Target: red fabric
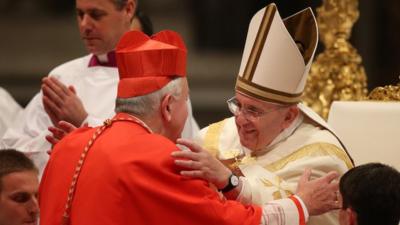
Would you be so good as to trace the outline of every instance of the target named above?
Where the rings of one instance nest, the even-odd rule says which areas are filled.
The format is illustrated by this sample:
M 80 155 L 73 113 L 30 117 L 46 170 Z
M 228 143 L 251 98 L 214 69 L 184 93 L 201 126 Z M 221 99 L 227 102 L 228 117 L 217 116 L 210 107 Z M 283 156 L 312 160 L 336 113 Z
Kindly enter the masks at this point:
M 212 190 L 205 181 L 181 178 L 170 153 L 178 148 L 169 140 L 159 135 L 149 133 L 137 123 L 125 122 L 114 122 L 95 142 L 89 152 L 81 172 L 71 210 L 71 225 L 124 225 L 128 224 L 153 225 L 159 224 L 184 225 L 210 224 L 221 225 L 227 224 L 258 225 L 261 218 L 261 209 L 257 206 L 244 206 L 237 202 L 231 201 L 221 201 L 217 193 Z M 55 225 L 60 224 L 69 188 L 74 170 L 85 145 L 92 136 L 95 129 L 81 128 L 63 139 L 54 149 L 43 176 L 40 188 L 39 201 L 41 211 L 40 216 L 41 225 Z
M 299 218 L 299 225 L 306 225 L 305 220 L 305 218 L 303 208 L 301 204 L 297 198 L 293 196 L 288 197 L 294 202 L 298 210 Z
M 131 97 L 138 96 L 150 93 L 160 89 L 158 85 L 144 85 L 142 82 L 154 80 L 159 83 L 162 77 L 165 81 L 165 77 L 172 78 L 177 76 L 186 77 L 186 56 L 187 52 L 183 41 L 177 32 L 169 31 L 162 31 L 150 37 L 139 31 L 130 31 L 123 36 L 116 47 L 116 53 L 118 69 L 119 70 L 120 82 L 129 81 L 129 84 L 136 83 L 133 88 L 127 85 L 119 85 L 118 90 L 118 97 Z M 136 79 L 145 77 L 147 79 Z
M 119 81 L 118 86 L 118 97 L 121 98 L 127 98 L 132 97 L 132 92 L 134 91 L 137 96 L 145 95 L 145 94 L 153 92 L 154 90 L 158 90 L 165 86 L 167 83 L 171 81 L 171 77 L 140 77 L 142 78 L 128 79 L 124 79 Z

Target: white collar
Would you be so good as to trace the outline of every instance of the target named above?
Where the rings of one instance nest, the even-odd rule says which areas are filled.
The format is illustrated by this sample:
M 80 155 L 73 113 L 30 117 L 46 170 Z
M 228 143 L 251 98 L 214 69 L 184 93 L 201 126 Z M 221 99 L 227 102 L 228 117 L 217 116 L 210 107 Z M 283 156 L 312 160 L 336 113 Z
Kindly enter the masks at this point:
M 96 55 L 99 61 L 99 62 L 104 63 L 108 63 L 108 57 L 107 53 L 105 54 Z

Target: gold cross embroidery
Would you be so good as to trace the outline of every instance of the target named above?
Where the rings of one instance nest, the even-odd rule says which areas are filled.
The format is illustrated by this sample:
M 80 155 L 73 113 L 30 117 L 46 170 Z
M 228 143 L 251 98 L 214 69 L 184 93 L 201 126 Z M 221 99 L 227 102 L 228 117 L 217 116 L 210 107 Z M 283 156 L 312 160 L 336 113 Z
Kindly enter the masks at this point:
M 279 190 L 274 191 L 272 195 L 274 200 L 281 199 L 282 197 L 282 191 L 284 192 L 286 196 L 284 197 L 292 195 L 292 192 L 283 188 L 282 188 L 281 184 L 283 180 L 279 177 L 277 176 L 275 177 L 275 181 L 274 183 L 269 180 L 262 178 L 261 181 L 265 186 L 271 188 L 271 187 L 275 187 Z

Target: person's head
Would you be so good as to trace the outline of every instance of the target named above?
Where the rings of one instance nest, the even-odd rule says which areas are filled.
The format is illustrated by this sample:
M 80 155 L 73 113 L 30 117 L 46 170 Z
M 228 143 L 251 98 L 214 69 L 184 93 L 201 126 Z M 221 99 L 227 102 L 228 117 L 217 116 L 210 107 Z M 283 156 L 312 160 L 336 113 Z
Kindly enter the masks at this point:
M 228 101 L 228 107 L 235 117 L 235 121 L 240 139 L 241 144 L 252 151 L 257 151 L 270 144 L 284 129 L 288 128 L 297 117 L 299 113 L 298 105 L 279 104 L 263 101 L 246 95 L 236 91 L 235 97 Z
M 342 176 L 339 184 L 342 203 L 342 208 L 339 213 L 339 217 L 340 225 L 398 225 L 400 221 L 400 173 L 393 168 L 379 163 L 370 163 L 355 167 L 354 167 Z
M 76 9 L 78 25 L 81 37 L 86 47 L 89 52 L 97 55 L 104 54 L 114 49 L 122 35 L 130 29 L 130 25 L 135 13 L 136 4 L 136 0 L 76 0 Z
M 134 115 L 140 118 L 147 123 L 156 132 L 165 136 L 174 141 L 179 137 L 183 129 L 188 113 L 186 101 L 188 100 L 189 91 L 186 78 L 177 77 L 161 89 L 143 96 L 128 98 L 117 98 L 115 112 L 122 112 Z
M 162 135 L 174 141 L 179 137 L 183 129 L 188 114 L 186 102 L 188 98 L 188 86 L 186 78 L 186 48 L 182 39 L 177 33 L 170 31 L 163 31 L 158 33 L 150 38 L 141 32 L 131 31 L 123 36 L 117 47 L 117 61 L 120 78 L 115 110 L 117 113 L 122 112 L 131 114 L 143 120 L 154 132 Z
M 310 8 L 304 10 L 282 20 L 275 4 L 269 4 L 254 15 L 250 23 L 241 63 L 235 88 L 236 92 L 236 100 L 241 113 L 233 112 L 235 117 L 241 143 L 246 147 L 254 151 L 262 149 L 271 143 L 282 131 L 290 126 L 297 117 L 301 109 L 295 105 L 300 102 L 302 94 L 318 41 L 318 34 L 316 20 Z M 258 116 L 246 117 L 246 115 L 253 114 Z
M 0 153 L 0 225 L 36 225 L 39 212 L 39 208 L 37 200 L 38 188 L 39 184 L 38 177 L 38 172 L 32 161 L 22 153 L 15 150 L 1 150 Z
M 137 30 L 141 31 L 147 35 L 149 36 L 153 35 L 153 25 L 149 17 L 142 11 L 138 9 L 137 8 L 135 15 L 131 24 L 131 30 Z

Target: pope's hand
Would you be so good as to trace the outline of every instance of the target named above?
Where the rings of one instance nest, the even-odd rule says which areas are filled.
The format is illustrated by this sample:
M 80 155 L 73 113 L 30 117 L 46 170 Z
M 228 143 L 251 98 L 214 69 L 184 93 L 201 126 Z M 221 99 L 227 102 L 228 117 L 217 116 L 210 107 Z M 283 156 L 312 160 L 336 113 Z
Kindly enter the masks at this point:
M 186 177 L 203 179 L 215 185 L 218 189 L 222 189 L 227 185 L 229 177 L 232 173 L 229 169 L 222 164 L 219 160 L 212 156 L 209 152 L 193 142 L 188 140 L 182 139 L 178 139 L 177 144 L 183 145 L 189 148 L 191 151 L 177 151 L 170 153 L 175 159 L 175 164 L 179 166 L 185 168 L 179 173 Z
M 338 178 L 338 173 L 333 171 L 320 178 L 316 179 L 310 181 L 311 171 L 310 169 L 306 169 L 299 181 L 298 186 L 296 193 L 303 201 L 307 208 L 310 215 L 319 215 L 328 212 L 328 211 L 340 208 L 340 203 L 338 200 L 338 183 L 336 179 Z

